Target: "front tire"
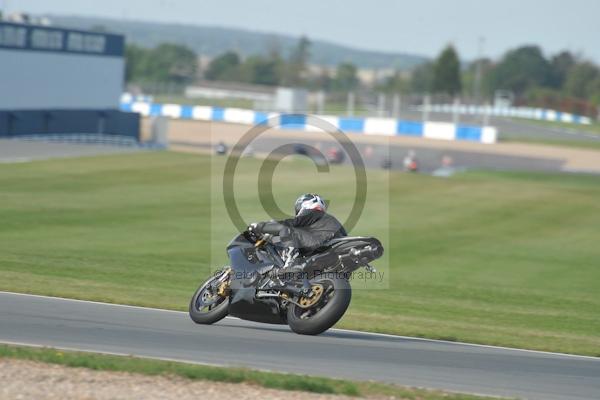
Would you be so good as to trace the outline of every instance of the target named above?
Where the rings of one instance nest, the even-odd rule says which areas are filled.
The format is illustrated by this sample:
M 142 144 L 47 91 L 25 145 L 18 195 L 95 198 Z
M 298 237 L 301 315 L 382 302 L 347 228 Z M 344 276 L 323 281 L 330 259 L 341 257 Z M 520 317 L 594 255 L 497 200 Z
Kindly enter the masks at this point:
M 317 276 L 310 280 L 310 285 L 320 285 L 324 286 L 322 297 L 313 307 L 306 309 L 292 303 L 288 305 L 287 320 L 291 330 L 299 334 L 310 335 L 317 335 L 329 329 L 339 321 L 346 311 L 351 301 L 351 286 L 347 279 L 336 277 L 331 278 L 321 276 Z
M 217 293 L 213 293 L 214 289 L 212 287 L 213 283 L 223 275 L 221 274 L 210 278 L 198 288 L 192 297 L 189 307 L 189 314 L 191 319 L 198 324 L 212 324 L 219 321 L 227 316 L 228 312 L 229 301 L 228 297 L 219 296 Z

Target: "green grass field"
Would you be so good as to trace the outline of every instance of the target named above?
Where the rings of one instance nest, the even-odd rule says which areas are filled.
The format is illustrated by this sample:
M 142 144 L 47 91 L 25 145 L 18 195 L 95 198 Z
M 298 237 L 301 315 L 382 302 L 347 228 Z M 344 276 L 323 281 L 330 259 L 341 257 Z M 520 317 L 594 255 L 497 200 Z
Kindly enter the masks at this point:
M 393 173 L 388 177 L 383 171 L 371 171 L 367 207 L 353 234 L 370 234 L 383 238 L 387 258 L 375 264 L 388 274 L 383 285 L 371 283 L 368 290 L 355 290 L 350 308 L 338 327 L 462 341 L 600 356 L 600 177 L 513 173 L 471 173 L 449 179 Z M 223 258 L 225 244 L 234 234 L 223 213 L 217 191 L 211 191 L 211 182 L 218 182 L 224 161 L 203 156 L 161 152 L 0 165 L 0 289 L 185 310 L 196 286 Z M 353 185 L 346 184 L 353 174 L 345 167 L 334 167 L 331 174 L 316 174 L 314 166 L 300 160 L 280 164 L 274 178 L 275 195 L 281 207 L 290 207 L 300 192 L 319 191 L 331 200 L 331 211 L 343 217 L 353 201 Z M 235 185 L 243 213 L 254 219 L 266 218 L 256 200 L 256 169 L 261 162 L 248 159 Z
M 237 108 L 252 109 L 254 105 L 253 101 L 241 99 L 219 99 L 197 98 L 189 98 L 182 95 L 173 94 L 175 95 L 153 95 L 153 103 L 176 104 L 199 106 L 229 107 Z

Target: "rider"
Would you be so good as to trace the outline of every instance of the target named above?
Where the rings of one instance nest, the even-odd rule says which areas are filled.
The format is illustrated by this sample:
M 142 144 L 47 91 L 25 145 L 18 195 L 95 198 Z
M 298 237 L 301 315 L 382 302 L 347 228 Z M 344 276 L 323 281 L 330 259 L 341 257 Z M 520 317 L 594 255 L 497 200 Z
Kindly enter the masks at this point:
M 333 216 L 326 213 L 327 206 L 323 200 L 319 195 L 310 193 L 301 195 L 295 202 L 295 217 L 281 221 L 273 221 L 256 223 L 249 226 L 249 229 L 259 234 L 272 234 L 280 237 L 283 244 L 289 247 L 297 249 L 302 253 L 307 254 L 317 249 L 330 240 L 334 238 L 346 236 L 347 234 L 341 223 Z

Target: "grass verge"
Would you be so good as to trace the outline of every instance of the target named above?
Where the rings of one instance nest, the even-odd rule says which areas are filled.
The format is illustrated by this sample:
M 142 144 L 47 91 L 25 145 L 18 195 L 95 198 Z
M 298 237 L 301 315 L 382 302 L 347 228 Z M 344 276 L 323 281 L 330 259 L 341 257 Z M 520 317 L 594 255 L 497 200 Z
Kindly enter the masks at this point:
M 557 121 L 533 120 L 527 120 L 519 119 L 518 122 L 526 122 L 532 125 L 564 130 L 574 130 L 591 134 L 600 135 L 600 122 L 596 121 L 592 121 L 591 125 L 580 124 L 568 123 Z
M 600 177 L 568 174 L 474 173 L 443 179 L 427 176 L 369 170 L 367 208 L 351 234 L 380 237 L 386 249 L 384 257 L 373 264 L 385 275 L 383 281 L 355 282 L 351 307 L 336 327 L 420 337 L 600 356 L 600 293 L 597 286 L 600 279 Z M 159 152 L 0 165 L 0 290 L 49 295 L 181 310 L 186 310 L 191 295 L 210 270 L 227 262 L 224 248 L 235 232 L 218 198 L 220 191 L 211 191 L 211 182 L 222 179 L 224 159 L 205 156 Z M 274 195 L 282 209 L 289 210 L 300 192 L 319 192 L 331 201 L 331 212 L 344 220 L 354 201 L 354 176 L 349 168 L 332 166 L 330 173 L 319 173 L 310 162 L 281 162 L 273 179 Z M 235 180 L 236 199 L 243 215 L 249 222 L 268 219 L 258 200 L 256 178 L 261 161 L 244 158 Z
M 69 367 L 81 367 L 95 370 L 128 372 L 149 375 L 174 375 L 189 379 L 234 383 L 246 383 L 258 385 L 266 388 L 352 396 L 383 396 L 403 399 L 444 400 L 474 400 L 488 398 L 478 396 L 412 388 L 408 388 L 371 382 L 359 382 L 310 376 L 259 371 L 247 369 L 218 367 L 124 356 L 106 355 L 93 353 L 66 351 L 48 348 L 33 348 L 20 346 L 0 345 L 0 358 L 13 358 L 61 365 Z
M 594 150 L 600 149 L 600 123 L 594 122 L 590 125 L 564 123 L 555 121 L 549 121 L 514 119 L 522 124 L 528 124 L 534 127 L 544 127 L 565 132 L 562 138 L 554 137 L 544 137 L 523 132 L 519 133 L 501 133 L 499 138 L 501 142 L 510 142 L 532 144 L 536 144 Z M 569 138 L 566 133 L 578 133 L 579 137 Z M 580 138 L 581 134 L 592 136 L 588 138 Z
M 198 98 L 188 98 L 182 95 L 155 95 L 153 102 L 160 104 L 176 104 L 196 106 L 206 106 L 230 108 L 236 108 L 253 109 L 253 101 L 241 99 L 220 99 Z
M 529 137 L 518 135 L 507 137 L 501 137 L 499 142 L 506 143 L 514 143 L 537 144 L 561 147 L 567 147 L 592 150 L 600 150 L 600 139 L 582 140 L 574 140 L 550 138 L 545 138 Z

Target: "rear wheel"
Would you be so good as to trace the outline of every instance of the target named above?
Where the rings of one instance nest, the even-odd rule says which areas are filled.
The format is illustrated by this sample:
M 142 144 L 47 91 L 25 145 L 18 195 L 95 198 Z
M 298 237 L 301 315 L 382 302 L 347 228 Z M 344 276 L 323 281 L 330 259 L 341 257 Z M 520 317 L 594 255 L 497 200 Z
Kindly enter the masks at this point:
M 224 271 L 212 277 L 198 288 L 192 297 L 189 307 L 189 313 L 192 320 L 199 324 L 212 324 L 224 318 L 228 313 L 228 298 L 225 294 L 222 285 L 227 285 L 227 280 L 222 283 L 218 280 L 230 271 Z
M 331 327 L 344 315 L 351 301 L 351 286 L 347 279 L 339 277 L 335 277 L 315 276 L 310 282 L 312 289 L 312 296 L 300 298 L 298 302 L 301 306 L 289 302 L 287 316 L 287 320 L 290 327 L 295 333 L 310 335 L 316 335 L 325 331 Z

